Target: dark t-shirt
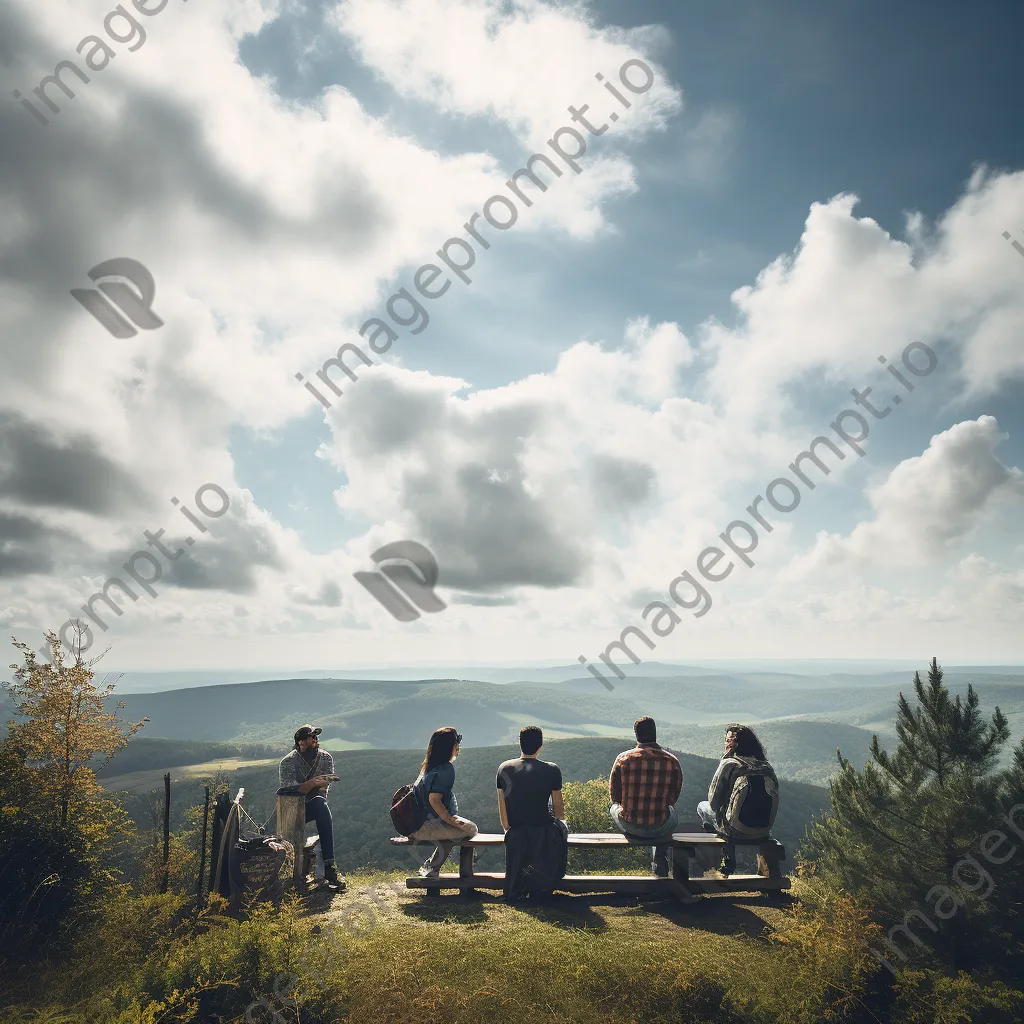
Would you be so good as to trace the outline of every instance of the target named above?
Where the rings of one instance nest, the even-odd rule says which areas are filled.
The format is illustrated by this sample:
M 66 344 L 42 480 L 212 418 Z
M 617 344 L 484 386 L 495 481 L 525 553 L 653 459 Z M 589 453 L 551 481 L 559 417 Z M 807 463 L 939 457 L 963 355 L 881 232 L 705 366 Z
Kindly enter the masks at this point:
M 429 793 L 436 792 L 442 794 L 442 802 L 449 814 L 454 816 L 458 814 L 458 806 L 453 791 L 455 776 L 455 769 L 453 763 L 449 762 L 435 768 L 428 772 L 424 779 L 424 792 L 428 819 L 433 819 L 438 817 L 429 803 Z
M 559 767 L 555 764 L 535 758 L 520 758 L 503 762 L 499 767 L 496 781 L 497 789 L 504 792 L 509 826 L 528 825 L 544 825 L 552 820 L 552 814 L 548 807 L 551 792 L 562 788 L 562 779 Z

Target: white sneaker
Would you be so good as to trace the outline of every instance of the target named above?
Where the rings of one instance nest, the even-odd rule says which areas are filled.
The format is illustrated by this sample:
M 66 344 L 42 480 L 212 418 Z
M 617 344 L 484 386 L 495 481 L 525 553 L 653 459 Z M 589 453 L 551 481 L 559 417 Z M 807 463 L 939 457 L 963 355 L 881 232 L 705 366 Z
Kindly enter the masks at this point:
M 431 868 L 426 865 L 422 865 L 418 871 L 420 877 L 428 879 L 439 879 L 439 869 Z

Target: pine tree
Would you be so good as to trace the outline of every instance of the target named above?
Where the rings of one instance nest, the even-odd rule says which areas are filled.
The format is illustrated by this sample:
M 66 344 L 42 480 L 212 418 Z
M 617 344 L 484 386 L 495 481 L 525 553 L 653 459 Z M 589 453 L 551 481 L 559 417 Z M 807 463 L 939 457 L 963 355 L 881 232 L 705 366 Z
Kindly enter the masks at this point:
M 999 866 L 982 855 L 981 837 L 998 829 L 1009 839 L 998 851 L 1002 857 L 1020 835 L 1003 817 L 1024 796 L 1024 741 L 1015 751 L 1015 768 L 998 770 L 999 755 L 1011 737 L 1008 723 L 998 706 L 986 722 L 975 690 L 969 685 L 965 699 L 951 696 L 934 657 L 925 684 L 915 671 L 913 706 L 900 692 L 895 727 L 898 744 L 893 754 L 881 748 L 877 735 L 872 738 L 871 759 L 860 772 L 837 750 L 840 772 L 830 781 L 832 812 L 810 830 L 801 855 L 821 873 L 870 904 L 888 925 L 903 926 L 909 913 L 915 926 L 906 952 L 917 954 L 926 947 L 955 966 L 966 966 L 984 955 L 1006 953 L 1006 940 L 1020 941 L 1020 877 L 1024 863 L 1024 845 L 1018 845 L 1018 856 Z M 1024 814 L 1016 813 L 1017 828 L 1024 829 Z

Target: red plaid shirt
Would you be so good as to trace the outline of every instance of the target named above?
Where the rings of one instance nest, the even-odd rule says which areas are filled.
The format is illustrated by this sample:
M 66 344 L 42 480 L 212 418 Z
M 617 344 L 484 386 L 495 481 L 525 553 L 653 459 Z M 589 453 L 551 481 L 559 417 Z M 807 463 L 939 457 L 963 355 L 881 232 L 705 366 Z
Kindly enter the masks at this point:
M 681 767 L 676 757 L 655 743 L 640 745 L 619 755 L 612 768 L 609 783 L 612 802 L 622 806 L 621 819 L 643 826 L 657 825 L 664 821 L 680 796 L 683 781 Z

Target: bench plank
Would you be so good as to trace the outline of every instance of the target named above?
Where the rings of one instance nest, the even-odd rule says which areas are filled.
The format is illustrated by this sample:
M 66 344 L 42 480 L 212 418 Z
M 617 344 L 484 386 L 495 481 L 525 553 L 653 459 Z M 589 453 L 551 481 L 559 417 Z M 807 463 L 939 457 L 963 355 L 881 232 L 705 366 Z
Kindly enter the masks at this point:
M 454 844 L 458 846 L 476 847 L 495 846 L 504 846 L 504 834 L 477 833 L 479 834 L 471 839 L 453 840 Z M 437 842 L 433 840 L 426 840 L 414 839 L 410 837 L 399 836 L 390 838 L 390 842 L 394 845 L 419 845 L 436 846 Z
M 675 879 L 646 875 L 589 875 L 566 875 L 555 884 L 554 890 L 576 894 L 611 892 L 627 894 L 646 893 L 666 889 L 686 903 L 692 902 L 696 893 L 708 895 L 729 892 L 751 892 L 790 889 L 789 878 L 770 879 L 760 875 L 735 875 L 725 879 L 702 878 L 690 879 L 684 884 Z M 415 875 L 406 879 L 407 888 L 428 890 L 455 889 L 469 891 L 475 889 L 504 890 L 505 874 L 484 872 L 466 876 L 443 872 L 437 879 L 426 879 Z
M 778 841 L 773 839 L 724 839 L 716 835 L 701 833 L 673 833 L 671 842 L 673 846 L 696 847 L 720 846 L 728 844 L 739 846 L 766 846 L 784 849 Z M 569 848 L 583 848 L 597 846 L 652 846 L 651 840 L 629 839 L 623 835 L 606 833 L 570 833 L 568 837 Z M 471 839 L 456 841 L 456 845 L 470 847 L 504 846 L 504 834 L 479 833 Z M 416 839 L 400 836 L 389 838 L 392 845 L 436 845 L 436 841 Z
M 658 888 L 667 888 L 668 879 L 652 876 L 636 876 L 566 875 L 555 884 L 554 888 L 558 891 L 574 893 L 599 893 L 604 892 L 645 893 Z M 481 889 L 504 890 L 505 873 L 478 873 L 471 876 L 462 876 L 454 874 L 442 874 L 436 879 L 427 879 L 417 876 L 406 878 L 406 884 L 408 889 Z
M 735 875 L 719 879 L 702 877 L 692 878 L 685 883 L 691 891 L 709 895 L 724 892 L 747 892 L 788 890 L 791 886 L 791 879 L 784 877 L 772 878 L 757 874 L 750 875 Z

